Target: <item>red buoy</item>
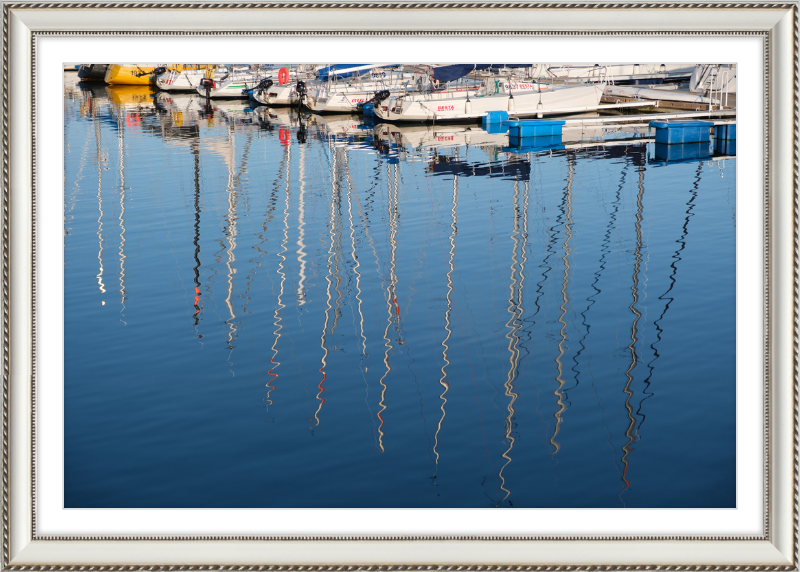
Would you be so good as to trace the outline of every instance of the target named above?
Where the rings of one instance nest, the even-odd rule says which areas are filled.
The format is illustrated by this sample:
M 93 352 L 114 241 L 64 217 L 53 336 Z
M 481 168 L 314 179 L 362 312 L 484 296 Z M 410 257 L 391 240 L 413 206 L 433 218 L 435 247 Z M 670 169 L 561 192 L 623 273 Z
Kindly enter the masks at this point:
M 279 85 L 283 85 L 287 83 L 288 83 L 290 75 L 288 69 L 284 67 L 283 67 L 279 70 L 278 77 L 278 81 Z

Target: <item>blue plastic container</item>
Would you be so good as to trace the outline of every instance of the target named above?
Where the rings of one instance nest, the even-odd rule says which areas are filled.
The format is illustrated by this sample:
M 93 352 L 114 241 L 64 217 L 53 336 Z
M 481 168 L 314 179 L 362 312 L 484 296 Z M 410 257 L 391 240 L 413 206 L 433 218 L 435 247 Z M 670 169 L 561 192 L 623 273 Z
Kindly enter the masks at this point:
M 482 121 L 482 125 L 485 129 L 487 125 L 501 124 L 509 118 L 507 111 L 489 111 L 483 116 Z
M 362 112 L 365 117 L 374 117 L 376 116 L 374 112 L 374 104 L 372 103 L 365 103 L 362 107 Z
M 710 142 L 710 130 L 713 126 L 713 122 L 701 121 L 676 121 L 672 122 L 662 121 L 650 121 L 649 126 L 655 128 L 655 138 L 656 144 L 678 145 L 693 143 Z
M 504 121 L 503 125 L 508 126 L 509 130 L 509 137 L 513 136 L 521 138 L 532 137 L 559 136 L 559 139 L 562 134 L 562 127 L 566 122 L 562 120 L 515 120 L 513 121 Z
M 735 156 L 736 154 L 736 139 L 723 139 L 715 138 L 714 145 L 714 153 L 718 155 Z
M 508 132 L 508 127 L 502 123 L 490 123 L 486 124 L 483 124 L 482 128 L 488 133 L 495 134 Z
M 727 124 L 725 125 L 717 125 L 715 128 L 715 139 L 732 140 L 736 140 L 736 124 Z
M 655 147 L 655 157 L 656 161 L 676 162 L 685 161 L 693 161 L 710 157 L 711 155 L 709 142 L 690 143 L 678 145 L 671 145 L 656 142 Z
M 532 152 L 556 149 L 564 149 L 561 134 L 557 135 L 530 137 L 518 137 L 513 135 L 509 135 L 509 147 L 504 147 L 502 151 L 507 152 L 521 153 Z

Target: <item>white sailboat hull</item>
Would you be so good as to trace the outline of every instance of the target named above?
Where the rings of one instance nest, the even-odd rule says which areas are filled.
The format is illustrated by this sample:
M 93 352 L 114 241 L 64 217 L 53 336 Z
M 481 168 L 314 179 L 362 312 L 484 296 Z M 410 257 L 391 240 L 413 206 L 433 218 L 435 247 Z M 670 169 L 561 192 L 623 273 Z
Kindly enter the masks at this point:
M 564 87 L 548 88 L 541 91 L 527 91 L 509 95 L 504 93 L 486 96 L 471 95 L 458 97 L 409 100 L 395 97 L 387 99 L 374 109 L 376 115 L 382 119 L 393 121 L 440 121 L 482 118 L 489 111 L 505 111 L 512 115 L 534 115 L 538 113 L 549 114 L 558 113 L 558 110 L 571 110 L 598 107 L 604 89 L 596 84 Z
M 208 96 L 212 98 L 240 98 L 249 99 L 249 93 L 243 93 L 243 90 L 249 89 L 257 85 L 261 78 L 247 75 L 229 78 L 222 81 L 215 80 L 215 86 L 208 91 Z M 195 90 L 200 94 L 206 97 L 206 90 L 203 86 L 199 86 Z
M 297 103 L 298 97 L 296 90 L 296 81 L 282 85 L 274 84 L 266 90 L 259 92 L 254 90 L 253 96 L 256 101 L 264 105 L 272 106 L 293 105 Z

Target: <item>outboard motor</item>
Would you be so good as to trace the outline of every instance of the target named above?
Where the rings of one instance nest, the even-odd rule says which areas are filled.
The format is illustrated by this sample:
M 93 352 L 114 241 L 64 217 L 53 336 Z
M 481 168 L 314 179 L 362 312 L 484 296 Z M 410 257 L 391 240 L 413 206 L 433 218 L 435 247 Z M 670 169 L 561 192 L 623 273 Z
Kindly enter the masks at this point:
M 253 89 L 260 94 L 267 90 L 274 84 L 273 80 L 264 78 L 260 81 L 258 85 Z
M 201 78 L 199 86 L 205 90 L 205 97 L 210 99 L 210 93 L 212 89 L 216 88 L 216 83 L 214 79 L 208 78 Z
M 304 81 L 298 81 L 296 85 L 296 91 L 298 95 L 298 110 L 300 109 L 307 94 L 307 87 Z
M 382 90 L 376 92 L 373 97 L 366 101 L 358 104 L 358 108 L 359 110 L 363 109 L 364 105 L 369 104 L 379 105 L 382 101 L 386 99 L 392 94 L 387 90 Z
M 159 66 L 154 69 L 152 73 L 155 77 L 159 76 L 167 72 L 167 68 L 163 66 Z

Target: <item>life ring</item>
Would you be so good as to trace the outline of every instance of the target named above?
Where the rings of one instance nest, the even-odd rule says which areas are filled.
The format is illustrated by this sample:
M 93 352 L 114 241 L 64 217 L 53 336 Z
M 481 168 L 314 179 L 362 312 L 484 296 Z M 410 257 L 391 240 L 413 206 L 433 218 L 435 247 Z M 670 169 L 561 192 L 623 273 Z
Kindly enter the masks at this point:
M 288 83 L 290 75 L 288 69 L 284 67 L 283 67 L 279 70 L 278 77 L 278 81 L 279 85 L 283 85 L 287 83 Z

